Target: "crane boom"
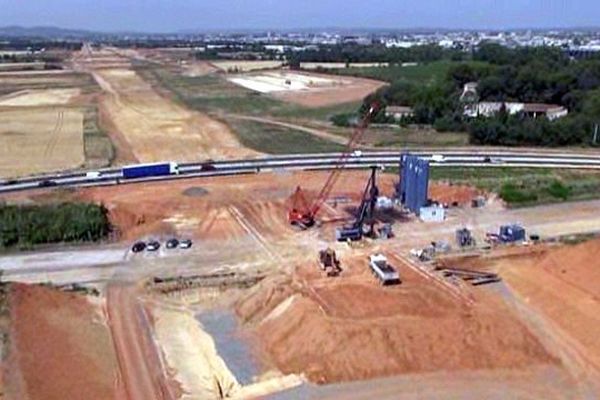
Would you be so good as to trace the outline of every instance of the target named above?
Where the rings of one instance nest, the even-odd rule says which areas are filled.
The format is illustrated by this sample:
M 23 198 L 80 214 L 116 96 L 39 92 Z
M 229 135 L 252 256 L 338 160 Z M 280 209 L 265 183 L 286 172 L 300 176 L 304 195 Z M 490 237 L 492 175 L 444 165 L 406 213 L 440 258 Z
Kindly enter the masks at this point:
M 363 117 L 346 145 L 344 150 L 338 159 L 334 168 L 329 175 L 317 196 L 310 206 L 306 207 L 307 202 L 299 186 L 292 197 L 293 206 L 288 215 L 288 219 L 291 224 L 305 228 L 313 225 L 315 221 L 316 216 L 333 189 L 339 178 L 341 173 L 346 167 L 347 161 L 355 147 L 362 137 L 371 120 L 379 110 L 378 104 L 373 104 Z

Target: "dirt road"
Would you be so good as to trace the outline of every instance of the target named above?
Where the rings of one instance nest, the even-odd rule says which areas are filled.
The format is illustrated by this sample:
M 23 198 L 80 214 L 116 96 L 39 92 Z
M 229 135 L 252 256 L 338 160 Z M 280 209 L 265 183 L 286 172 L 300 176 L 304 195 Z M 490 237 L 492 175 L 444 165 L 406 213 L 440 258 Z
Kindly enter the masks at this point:
M 168 399 L 175 399 L 171 395 L 163 372 L 160 367 L 161 362 L 153 344 L 144 311 L 136 297 L 136 288 L 124 283 L 113 283 L 108 286 L 107 293 L 107 308 L 110 326 L 120 369 L 129 400 Z

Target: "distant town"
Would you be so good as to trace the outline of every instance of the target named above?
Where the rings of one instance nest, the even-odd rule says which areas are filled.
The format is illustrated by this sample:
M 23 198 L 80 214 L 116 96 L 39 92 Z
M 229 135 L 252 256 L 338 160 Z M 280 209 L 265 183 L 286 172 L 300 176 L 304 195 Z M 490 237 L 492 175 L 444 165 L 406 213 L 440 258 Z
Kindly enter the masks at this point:
M 546 30 L 505 30 L 507 31 L 425 29 L 413 30 L 380 30 L 318 29 L 291 31 L 229 31 L 162 33 L 105 33 L 44 27 L 36 28 L 6 27 L 0 29 L 0 49 L 5 49 L 14 43 L 14 38 L 36 40 L 49 39 L 68 42 L 85 40 L 93 42 L 112 42 L 132 44 L 138 43 L 145 47 L 159 46 L 174 47 L 190 46 L 199 51 L 206 51 L 237 48 L 241 50 L 265 50 L 271 53 L 279 54 L 319 49 L 324 46 L 345 45 L 372 46 L 383 46 L 387 48 L 402 48 L 406 49 L 419 46 L 438 46 L 445 49 L 454 49 L 471 51 L 484 43 L 495 43 L 509 48 L 530 47 L 554 47 L 563 49 L 575 55 L 583 55 L 600 51 L 600 29 L 589 28 Z

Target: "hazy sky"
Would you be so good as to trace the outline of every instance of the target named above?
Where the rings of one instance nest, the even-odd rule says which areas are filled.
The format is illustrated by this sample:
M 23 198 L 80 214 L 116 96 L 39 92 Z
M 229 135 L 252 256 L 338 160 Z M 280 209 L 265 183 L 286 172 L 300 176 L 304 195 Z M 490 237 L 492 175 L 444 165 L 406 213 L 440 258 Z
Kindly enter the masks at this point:
M 198 29 L 284 28 L 335 27 L 409 28 L 419 27 L 476 28 L 562 27 L 579 26 L 600 26 L 600 0 L 259 0 L 32 0 L 0 0 L 0 25 L 47 25 L 94 30 L 132 30 L 158 32 Z

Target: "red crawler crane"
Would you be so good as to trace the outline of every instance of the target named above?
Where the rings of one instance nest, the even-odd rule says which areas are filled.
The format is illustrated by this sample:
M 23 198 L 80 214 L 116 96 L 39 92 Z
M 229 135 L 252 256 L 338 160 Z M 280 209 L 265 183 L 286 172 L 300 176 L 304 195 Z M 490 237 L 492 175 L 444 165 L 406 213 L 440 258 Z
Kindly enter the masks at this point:
M 307 229 L 315 224 L 316 217 L 325 201 L 329 196 L 341 173 L 345 169 L 347 161 L 356 146 L 362 137 L 372 119 L 379 110 L 379 105 L 375 103 L 371 105 L 370 109 L 365 114 L 356 128 L 330 174 L 324 184 L 315 200 L 311 204 L 307 201 L 303 191 L 300 186 L 297 187 L 295 193 L 290 197 L 292 206 L 288 213 L 288 220 L 291 225 L 296 226 L 302 229 Z

